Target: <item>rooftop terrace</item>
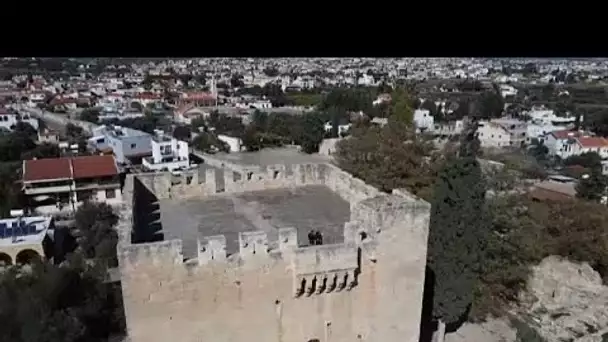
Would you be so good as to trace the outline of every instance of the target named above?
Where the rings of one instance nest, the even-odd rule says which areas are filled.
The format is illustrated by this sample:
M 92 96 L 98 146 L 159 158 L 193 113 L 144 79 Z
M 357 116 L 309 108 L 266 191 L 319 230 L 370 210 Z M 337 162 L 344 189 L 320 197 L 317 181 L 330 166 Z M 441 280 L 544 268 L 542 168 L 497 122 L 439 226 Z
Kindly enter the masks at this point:
M 231 254 L 238 252 L 238 233 L 249 231 L 264 231 L 268 233 L 269 244 L 272 248 L 277 244 L 278 228 L 295 227 L 298 231 L 298 240 L 302 246 L 308 244 L 308 232 L 312 229 L 319 230 L 323 235 L 324 244 L 343 242 L 344 223 L 350 219 L 349 204 L 325 186 L 311 185 L 292 189 L 276 189 L 197 199 L 182 200 L 176 199 L 165 199 L 160 201 L 161 220 L 165 240 L 178 239 L 183 240 L 183 252 L 185 259 L 197 256 L 197 238 L 221 234 L 226 236 L 226 253 Z

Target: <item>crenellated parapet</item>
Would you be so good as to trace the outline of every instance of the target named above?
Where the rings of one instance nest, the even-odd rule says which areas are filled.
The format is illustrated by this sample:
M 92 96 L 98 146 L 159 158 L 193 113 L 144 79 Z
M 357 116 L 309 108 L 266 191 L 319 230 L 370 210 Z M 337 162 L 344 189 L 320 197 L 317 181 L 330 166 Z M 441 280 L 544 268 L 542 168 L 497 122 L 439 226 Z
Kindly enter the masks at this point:
M 373 263 L 383 263 L 383 245 L 399 242 L 399 235 L 415 241 L 426 241 L 430 205 L 403 190 L 396 190 L 391 194 L 383 193 L 330 164 L 305 164 L 285 165 L 279 164 L 262 167 L 242 168 L 238 171 L 209 169 L 205 171 L 205 180 L 196 177 L 180 176 L 178 181 L 169 174 L 148 174 L 128 175 L 125 184 L 125 201 L 136 202 L 138 187 L 142 187 L 160 199 L 170 197 L 177 185 L 190 186 L 194 183 L 205 184 L 211 181 L 215 185 L 216 175 L 223 175 L 225 182 L 225 192 L 241 192 L 245 189 L 260 190 L 275 187 L 293 187 L 313 184 L 324 185 L 351 204 L 351 218 L 344 225 L 344 243 L 301 247 L 298 240 L 298 227 L 284 227 L 271 231 L 255 231 L 239 232 L 237 240 L 237 252 L 229 256 L 227 252 L 227 236 L 221 235 L 200 237 L 197 241 L 197 257 L 187 261 L 188 267 L 206 267 L 212 264 L 232 269 L 246 266 L 250 268 L 281 262 L 293 273 L 293 295 L 297 297 L 352 289 L 356 286 L 362 258 Z M 120 234 L 119 255 L 121 268 L 130 268 L 148 264 L 180 265 L 185 267 L 180 241 L 166 241 L 142 244 L 130 244 L 129 233 Z M 129 231 L 133 216 L 127 203 L 119 226 L 121 230 Z M 419 244 L 425 248 L 426 243 Z
M 150 265 L 154 266 L 167 265 L 183 265 L 182 240 L 171 240 L 165 241 L 150 243 L 123 245 L 117 246 L 117 252 L 120 262 L 120 266 L 123 271 L 127 271 L 131 269 Z
M 238 241 L 239 243 L 239 254 L 241 258 L 245 259 L 255 255 L 260 256 L 267 256 L 270 250 L 269 247 L 268 237 L 266 231 L 253 231 L 251 232 L 243 232 L 239 233 Z
M 151 173 L 141 173 L 135 175 L 145 187 L 159 199 L 182 198 L 189 198 L 214 195 L 217 191 L 216 173 L 214 169 L 206 169 L 204 175 L 204 179 L 200 178 L 199 170 L 192 170 L 183 172 L 179 175 L 175 175 L 169 172 Z
M 223 235 L 216 235 L 202 238 L 197 241 L 198 251 L 198 261 L 199 265 L 203 265 L 211 261 L 225 261 L 227 256 L 226 251 L 226 237 Z

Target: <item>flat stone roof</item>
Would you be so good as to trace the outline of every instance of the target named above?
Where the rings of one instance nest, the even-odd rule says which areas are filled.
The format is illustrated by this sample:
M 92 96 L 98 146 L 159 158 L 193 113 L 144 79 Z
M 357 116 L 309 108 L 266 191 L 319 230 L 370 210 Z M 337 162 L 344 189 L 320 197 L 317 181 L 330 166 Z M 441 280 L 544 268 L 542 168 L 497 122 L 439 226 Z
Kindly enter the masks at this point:
M 278 228 L 297 227 L 299 246 L 308 245 L 308 232 L 312 229 L 319 230 L 323 235 L 323 244 L 343 242 L 343 224 L 350 219 L 350 209 L 349 204 L 329 189 L 319 184 L 291 189 L 275 189 L 237 194 L 223 195 L 200 199 L 165 199 L 160 201 L 161 221 L 165 240 L 178 239 L 183 240 L 183 253 L 185 258 L 192 258 L 197 256 L 197 239 L 205 236 L 218 235 L 225 235 L 227 242 L 226 250 L 229 255 L 238 252 L 238 232 L 263 230 L 267 232 L 270 246 L 277 246 Z
M 265 166 L 275 164 L 293 164 L 316 163 L 322 163 L 330 161 L 328 157 L 315 154 L 306 154 L 299 151 L 294 147 L 284 147 L 282 148 L 268 148 L 253 152 L 225 153 L 220 153 L 213 155 L 214 158 L 221 159 L 234 163 L 244 165 L 254 165 Z

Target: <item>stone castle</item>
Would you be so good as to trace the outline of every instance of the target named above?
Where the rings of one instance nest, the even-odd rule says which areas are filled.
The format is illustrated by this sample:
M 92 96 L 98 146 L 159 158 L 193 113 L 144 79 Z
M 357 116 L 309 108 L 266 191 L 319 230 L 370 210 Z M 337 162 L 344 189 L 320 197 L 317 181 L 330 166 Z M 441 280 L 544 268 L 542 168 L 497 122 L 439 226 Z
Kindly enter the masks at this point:
M 329 163 L 254 166 L 233 164 L 210 157 L 204 161 L 213 168 L 177 177 L 170 174 L 140 174 L 127 176 L 123 192 L 126 204 L 122 207 L 118 253 L 128 334 L 132 342 L 199 342 L 203 341 L 264 342 L 339 342 L 343 341 L 398 342 L 418 342 L 425 272 L 430 205 L 404 191 L 396 190 L 391 194 L 381 192 Z M 348 204 L 350 218 L 342 224 L 340 242 L 309 246 L 305 240 L 307 230 L 296 226 L 273 227 L 205 236 L 195 235 L 191 247 L 186 248 L 186 239 L 171 238 L 155 239 L 140 232 L 147 228 L 143 218 L 153 210 L 154 203 L 172 200 L 208 201 L 269 189 L 296 189 L 322 186 Z M 163 232 L 174 228 L 164 227 Z

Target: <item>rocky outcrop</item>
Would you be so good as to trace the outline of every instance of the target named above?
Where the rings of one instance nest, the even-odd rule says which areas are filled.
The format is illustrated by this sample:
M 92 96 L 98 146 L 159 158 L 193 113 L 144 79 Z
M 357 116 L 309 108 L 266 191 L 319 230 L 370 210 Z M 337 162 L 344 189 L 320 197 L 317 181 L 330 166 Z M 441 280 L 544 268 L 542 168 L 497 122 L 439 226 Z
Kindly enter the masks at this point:
M 521 330 L 517 334 L 522 340 L 517 339 L 516 330 L 523 327 L 527 330 L 534 329 L 547 342 L 608 342 L 608 286 L 603 285 L 600 275 L 587 263 L 576 263 L 557 256 L 546 257 L 539 265 L 532 268 L 532 273 L 527 285 L 527 289 L 521 296 L 521 304 L 511 312 L 513 318 L 520 322 L 515 325 L 507 318 L 491 319 L 481 324 L 465 324 L 457 332 L 446 335 L 446 342 L 529 342 L 521 337 L 526 334 Z
M 446 334 L 445 338 L 445 342 L 514 342 L 516 339 L 516 331 L 507 320 L 501 318 L 499 319 L 488 319 L 488 321 L 481 323 L 466 323 L 455 332 Z
M 527 292 L 522 295 L 522 312 L 529 314 L 533 326 L 547 341 L 566 342 L 601 342 L 604 334 L 608 335 L 608 287 L 604 286 L 600 275 L 586 263 L 574 263 L 560 257 L 552 256 L 545 259 L 537 266 L 533 268 L 532 275 L 528 282 Z

